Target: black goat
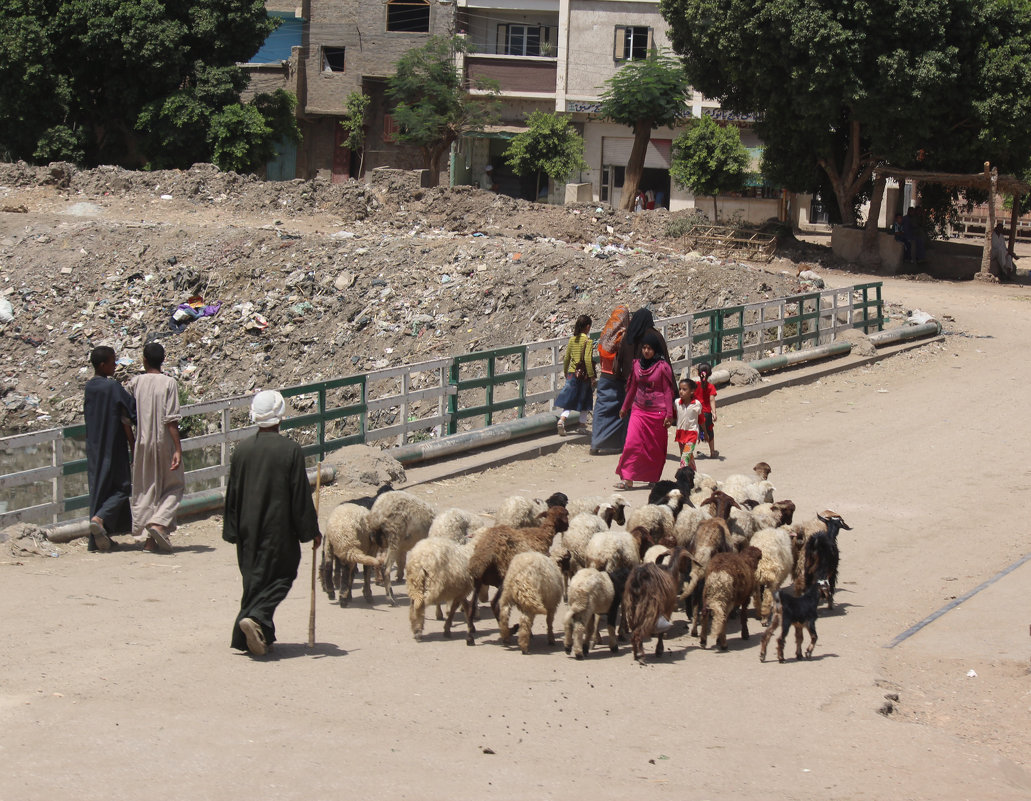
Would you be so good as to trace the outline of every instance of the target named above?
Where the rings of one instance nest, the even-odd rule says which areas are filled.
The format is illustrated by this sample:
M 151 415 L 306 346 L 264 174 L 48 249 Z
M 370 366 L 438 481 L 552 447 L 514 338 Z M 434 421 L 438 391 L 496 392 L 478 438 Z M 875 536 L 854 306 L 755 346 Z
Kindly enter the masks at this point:
M 805 544 L 805 555 L 804 570 L 805 584 L 807 588 L 819 582 L 826 582 L 826 595 L 829 609 L 833 609 L 833 605 L 840 555 L 837 538 L 840 529 L 852 530 L 838 514 L 832 514 L 825 516 L 817 514 L 818 519 L 826 526 L 826 532 L 818 532 L 809 537 Z
M 662 504 L 673 489 L 679 489 L 682 497 L 681 508 L 684 504 L 691 505 L 689 496 L 694 487 L 695 471 L 686 466 L 678 469 L 675 474 L 674 480 L 660 480 L 654 484 L 649 494 L 648 503 L 654 505 Z
M 817 640 L 816 621 L 820 597 L 821 582 L 814 582 L 800 595 L 796 595 L 792 587 L 781 588 L 775 595 L 774 608 L 770 623 L 762 637 L 760 651 L 760 662 L 765 661 L 768 643 L 777 625 L 781 623 L 781 632 L 777 642 L 777 656 L 779 662 L 784 662 L 784 646 L 789 628 L 795 627 L 796 649 L 796 659 L 802 659 L 803 627 L 809 630 L 810 641 L 805 653 L 805 659 L 810 659 Z

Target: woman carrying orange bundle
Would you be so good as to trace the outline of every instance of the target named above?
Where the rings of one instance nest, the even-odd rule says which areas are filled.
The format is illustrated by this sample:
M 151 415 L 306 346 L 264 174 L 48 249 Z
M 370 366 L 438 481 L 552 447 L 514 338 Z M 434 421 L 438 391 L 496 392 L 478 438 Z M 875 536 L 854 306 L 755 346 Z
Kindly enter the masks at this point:
M 600 362 L 600 374 L 597 385 L 592 433 L 591 453 L 597 455 L 608 455 L 620 453 L 624 445 L 627 429 L 627 420 L 621 419 L 619 414 L 625 395 L 625 380 L 614 374 L 615 367 L 614 363 L 620 351 L 620 345 L 626 332 L 630 317 L 629 309 L 623 305 L 617 305 L 603 329 L 597 345 Z

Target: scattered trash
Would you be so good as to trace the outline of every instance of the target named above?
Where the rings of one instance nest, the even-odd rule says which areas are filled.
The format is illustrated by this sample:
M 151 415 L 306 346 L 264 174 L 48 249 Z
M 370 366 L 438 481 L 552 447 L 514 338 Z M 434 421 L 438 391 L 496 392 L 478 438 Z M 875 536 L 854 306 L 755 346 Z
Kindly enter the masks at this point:
M 12 304 L 5 298 L 0 297 L 0 323 L 8 323 L 13 321 L 14 317 L 14 310 Z
M 248 331 L 263 331 L 268 328 L 269 324 L 268 320 L 263 315 L 255 313 L 250 318 L 244 325 L 244 329 Z
M 164 194 L 159 197 L 163 200 L 169 200 L 173 199 L 173 196 L 169 194 Z
M 976 678 L 978 675 L 975 670 L 971 669 L 966 673 L 966 676 L 972 678 Z

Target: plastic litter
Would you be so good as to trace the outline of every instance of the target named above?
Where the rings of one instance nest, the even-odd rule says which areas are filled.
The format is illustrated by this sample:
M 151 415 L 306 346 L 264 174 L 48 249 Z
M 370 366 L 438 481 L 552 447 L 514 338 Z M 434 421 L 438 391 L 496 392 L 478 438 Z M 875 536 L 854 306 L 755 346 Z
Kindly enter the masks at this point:
M 13 321 L 14 317 L 14 310 L 12 304 L 5 298 L 0 298 L 0 323 L 8 323 Z

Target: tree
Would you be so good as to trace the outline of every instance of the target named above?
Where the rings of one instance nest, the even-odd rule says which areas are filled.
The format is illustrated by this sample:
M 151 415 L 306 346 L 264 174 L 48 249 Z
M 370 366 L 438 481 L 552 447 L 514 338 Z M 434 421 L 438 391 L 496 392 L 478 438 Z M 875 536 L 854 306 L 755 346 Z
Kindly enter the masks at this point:
M 397 140 L 418 146 L 422 150 L 432 185 L 438 184 L 442 160 L 452 144 L 467 132 L 481 130 L 498 119 L 499 113 L 496 97 L 500 91 L 495 81 L 479 80 L 474 87 L 484 94 L 472 95 L 467 91 L 455 62 L 456 52 L 467 52 L 468 46 L 463 38 L 431 37 L 423 46 L 407 51 L 395 64 L 395 74 L 388 82 L 388 95 L 395 104 L 392 114 L 399 128 Z
M 178 3 L 149 0 L 0 0 L 0 134 L 0 154 L 38 162 L 62 157 L 86 164 L 113 163 L 133 167 L 185 166 L 214 158 L 215 140 L 228 144 L 223 134 L 211 135 L 212 125 L 261 115 L 263 123 L 234 126 L 248 140 L 234 144 L 233 149 L 259 154 L 276 138 L 297 134 L 296 123 L 285 124 L 275 113 L 283 100 L 269 97 L 241 105 L 240 94 L 248 79 L 236 63 L 249 60 L 275 26 L 260 0 L 194 0 Z
M 670 25 L 674 49 L 681 54 L 692 86 L 730 109 L 760 116 L 755 128 L 766 144 L 763 170 L 797 192 L 812 190 L 814 167 L 823 172 L 832 188 L 844 223 L 854 224 L 856 200 L 869 191 L 872 205 L 867 230 L 874 228 L 884 181 L 871 187 L 871 175 L 879 163 L 934 170 L 973 172 L 988 158 L 1006 172 L 1021 172 L 1031 162 L 1031 72 L 1025 68 L 1031 56 L 1031 4 L 1006 0 L 868 0 L 849 4 L 834 0 L 661 0 L 661 11 Z
M 734 125 L 721 126 L 710 116 L 702 116 L 678 136 L 673 144 L 673 154 L 670 172 L 672 178 L 679 184 L 686 187 L 695 195 L 708 195 L 712 197 L 714 210 L 713 222 L 718 223 L 717 195 L 743 188 L 750 161 L 748 151 L 741 142 L 739 130 Z
M 563 181 L 573 172 L 590 168 L 583 157 L 584 140 L 576 131 L 567 117 L 560 117 L 553 113 L 535 111 L 527 116 L 527 131 L 515 135 L 505 153 L 505 160 L 515 173 L 521 176 L 536 173 L 537 177 L 535 199 L 539 197 L 541 173 L 556 181 Z
M 632 209 L 639 186 L 651 130 L 660 127 L 669 127 L 690 116 L 688 101 L 688 81 L 679 60 L 654 50 L 645 59 L 627 62 L 619 71 L 605 82 L 606 88 L 602 94 L 601 114 L 615 122 L 631 127 L 634 131 L 634 142 L 626 168 L 620 207 L 626 210 Z
M 344 144 L 350 151 L 359 153 L 358 178 L 362 173 L 365 152 L 366 130 L 366 114 L 371 102 L 371 98 L 359 91 L 355 91 L 348 95 L 346 102 L 346 116 L 340 123 L 345 132 Z

